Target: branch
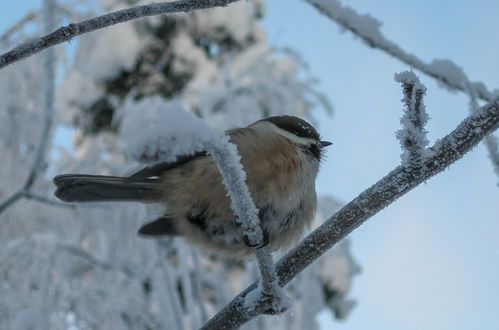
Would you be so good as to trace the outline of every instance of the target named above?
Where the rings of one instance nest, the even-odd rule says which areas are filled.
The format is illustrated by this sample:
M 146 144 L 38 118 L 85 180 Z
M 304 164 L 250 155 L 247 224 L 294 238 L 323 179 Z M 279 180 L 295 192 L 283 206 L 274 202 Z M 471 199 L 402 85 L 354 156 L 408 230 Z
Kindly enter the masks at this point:
M 420 82 L 418 77 L 411 71 L 406 71 L 395 75 L 395 81 L 402 83 L 404 96 L 403 101 L 405 105 L 404 114 L 401 119 L 402 129 L 397 132 L 397 136 L 403 149 L 402 160 L 403 164 L 406 164 L 414 170 L 420 169 L 427 153 L 426 147 L 428 144 L 424 127 L 428 120 L 428 115 L 426 114 L 425 107 L 423 103 L 423 99 L 426 89 Z
M 497 91 L 491 92 L 480 82 L 471 83 L 469 79 L 462 69 L 452 62 L 448 60 L 435 60 L 429 65 L 417 57 L 407 52 L 395 43 L 387 39 L 380 31 L 381 22 L 369 15 L 361 15 L 351 8 L 344 6 L 337 0 L 306 0 L 323 14 L 330 18 L 342 27 L 357 36 L 370 47 L 379 49 L 407 64 L 432 77 L 449 88 L 462 91 L 475 98 L 475 103 L 477 107 L 476 97 L 488 102 L 492 100 Z M 489 153 L 489 157 L 493 164 L 494 171 L 499 177 L 499 154 L 498 141 L 497 137 L 490 135 L 484 142 Z
M 21 198 L 27 196 L 30 189 L 34 183 L 39 173 L 41 165 L 45 163 L 45 156 L 49 143 L 51 130 L 53 125 L 54 109 L 55 72 L 55 56 L 54 52 L 51 48 L 45 55 L 44 62 L 44 79 L 46 79 L 44 95 L 43 109 L 45 113 L 45 120 L 43 124 L 42 132 L 37 149 L 36 149 L 34 158 L 26 180 L 22 188 L 17 192 L 12 195 L 0 205 L 0 214 L 10 206 L 16 202 Z M 44 5 L 44 15 L 45 31 L 51 31 L 55 25 L 54 19 L 55 13 L 55 0 L 45 0 Z
M 273 314 L 281 313 L 288 309 L 288 300 L 277 283 L 277 279 L 273 259 L 271 253 L 265 248 L 260 248 L 263 244 L 263 234 L 259 223 L 258 210 L 254 204 L 247 186 L 245 182 L 244 171 L 235 145 L 229 142 L 229 138 L 225 135 L 219 143 L 207 143 L 206 150 L 212 157 L 217 165 L 223 181 L 231 200 L 231 206 L 236 216 L 236 221 L 240 224 L 243 231 L 243 239 L 247 239 L 248 245 L 253 246 L 260 272 L 261 280 L 258 290 L 255 290 L 253 298 L 247 301 L 247 308 L 252 308 L 261 310 Z
M 342 27 L 357 36 L 369 46 L 383 51 L 403 62 L 434 78 L 448 87 L 454 89 L 466 92 L 466 88 L 460 75 L 465 73 L 460 70 L 456 71 L 457 66 L 449 61 L 435 60 L 429 65 L 415 56 L 407 52 L 395 43 L 387 39 L 380 31 L 381 22 L 369 15 L 361 15 L 351 8 L 344 6 L 337 0 L 304 0 L 313 6 L 320 12 L 330 18 Z M 493 97 L 493 93 L 487 90 L 483 83 L 473 83 L 473 87 L 478 97 L 487 102 L 491 101 Z
M 15 62 L 39 52 L 45 49 L 70 40 L 77 36 L 113 25 L 144 17 L 152 16 L 169 13 L 188 12 L 195 10 L 225 6 L 239 0 L 181 0 L 173 2 L 153 3 L 117 11 L 90 19 L 84 21 L 79 23 L 72 23 L 44 36 L 25 43 L 18 46 L 10 51 L 0 55 L 0 69 Z
M 39 15 L 39 11 L 30 11 L 22 18 L 6 30 L 5 31 L 0 37 L 0 44 L 6 42 L 10 37 L 13 34 L 19 30 L 23 29 L 26 24 L 34 20 Z
M 499 177 L 499 147 L 497 137 L 491 134 L 484 139 L 484 143 L 489 153 L 489 157 L 492 163 L 495 174 Z M 475 112 L 479 107 L 477 97 L 475 91 L 471 87 L 470 83 L 465 75 L 465 83 L 467 92 L 469 96 L 470 100 L 469 104 L 470 112 L 471 113 Z
M 406 166 L 399 166 L 375 184 L 366 190 L 345 206 L 309 235 L 279 261 L 276 266 L 280 286 L 286 285 L 304 269 L 324 253 L 365 221 L 406 193 L 421 183 L 444 170 L 470 150 L 489 134 L 499 127 L 499 97 L 482 107 L 459 124 L 457 128 L 430 148 L 430 156 L 424 160 L 423 168 L 416 173 Z M 257 316 L 258 312 L 250 312 L 244 308 L 245 296 L 258 285 L 254 283 L 232 300 L 229 304 L 210 320 L 202 329 L 233 329 L 238 327 Z
M 14 193 L 8 197 L 1 203 L 0 204 L 0 214 L 13 204 L 19 200 L 20 198 L 24 197 L 24 193 L 25 193 L 23 189 L 20 190 Z

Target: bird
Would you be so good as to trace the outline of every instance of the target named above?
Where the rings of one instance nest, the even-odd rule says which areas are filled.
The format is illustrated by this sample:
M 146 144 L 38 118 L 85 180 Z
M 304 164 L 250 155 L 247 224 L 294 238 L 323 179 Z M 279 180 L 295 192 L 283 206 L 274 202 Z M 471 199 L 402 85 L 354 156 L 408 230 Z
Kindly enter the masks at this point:
M 146 167 L 127 177 L 78 174 L 64 174 L 54 177 L 53 181 L 57 188 L 55 196 L 65 202 L 129 202 L 158 203 L 164 205 L 164 213 L 157 219 L 142 226 L 138 231 L 140 237 L 182 236 L 188 241 L 216 254 L 235 259 L 243 259 L 252 255 L 254 246 L 250 244 L 235 216 L 220 173 L 214 160 L 205 152 L 179 156 L 172 162 L 162 162 Z M 232 129 L 225 132 L 231 143 L 236 145 L 246 176 L 246 183 L 258 212 L 259 223 L 263 233 L 263 242 L 258 248 L 266 247 L 272 251 L 286 248 L 298 239 L 312 222 L 317 204 L 315 183 L 325 148 L 333 143 L 324 140 L 313 126 L 301 118 L 288 115 L 266 117 L 245 127 Z

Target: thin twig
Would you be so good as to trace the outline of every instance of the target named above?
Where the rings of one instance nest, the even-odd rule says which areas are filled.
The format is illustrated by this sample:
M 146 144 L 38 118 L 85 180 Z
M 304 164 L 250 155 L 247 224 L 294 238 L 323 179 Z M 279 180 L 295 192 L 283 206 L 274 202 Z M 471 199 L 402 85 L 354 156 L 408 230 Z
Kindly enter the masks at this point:
M 50 140 L 54 117 L 55 77 L 55 54 L 53 49 L 49 49 L 45 55 L 43 68 L 45 72 L 43 78 L 46 81 L 44 85 L 44 95 L 43 110 L 45 115 L 41 135 L 39 141 L 26 181 L 21 189 L 10 197 L 0 205 L 0 214 L 6 209 L 23 197 L 27 197 L 31 188 L 35 182 L 41 170 L 45 168 L 45 160 L 46 152 L 50 144 Z M 46 7 L 44 11 L 45 31 L 51 31 L 55 26 L 55 1 L 48 1 L 45 5 Z
M 25 43 L 16 47 L 0 56 L 0 69 L 15 62 L 39 52 L 43 50 L 70 40 L 77 36 L 113 25 L 144 17 L 152 16 L 170 13 L 189 12 L 196 10 L 210 8 L 226 6 L 231 3 L 240 0 L 181 0 L 173 2 L 153 3 L 117 11 L 83 21 L 79 23 L 72 23 L 44 36 Z
M 4 43 L 5 42 L 9 39 L 11 35 L 24 28 L 24 26 L 28 23 L 29 23 L 38 17 L 39 13 L 39 11 L 30 11 L 23 17 L 18 21 L 7 29 L 0 37 L 0 43 Z
M 430 156 L 425 160 L 423 168 L 417 175 L 406 166 L 399 166 L 342 208 L 303 240 L 276 264 L 276 268 L 280 286 L 286 285 L 304 269 L 339 241 L 372 216 L 421 183 L 444 170 L 470 150 L 489 134 L 499 127 L 499 97 L 484 106 L 461 122 L 454 130 L 430 148 Z M 207 323 L 203 326 L 203 330 L 214 329 L 236 329 L 251 319 L 259 315 L 258 311 L 249 311 L 244 308 L 244 300 L 246 295 L 258 285 L 254 283 L 238 295 Z
M 13 204 L 23 197 L 24 197 L 25 192 L 24 189 L 20 189 L 20 190 L 14 193 L 5 199 L 0 205 L 0 214 Z
M 75 209 L 73 208 L 79 207 L 79 205 L 75 203 L 65 203 L 54 200 L 49 198 L 45 196 L 34 193 L 31 191 L 27 191 L 21 196 L 29 200 L 30 200 L 44 204 L 51 206 L 57 207 L 68 208 Z
M 420 169 L 427 154 L 426 149 L 428 142 L 426 136 L 425 125 L 428 119 L 423 102 L 423 97 L 426 91 L 426 89 L 420 82 L 418 77 L 411 71 L 406 71 L 395 75 L 395 80 L 402 84 L 404 96 L 403 101 L 405 106 L 404 113 L 401 119 L 402 129 L 398 131 L 396 135 L 400 141 L 403 151 L 401 158 L 403 163 L 415 170 Z

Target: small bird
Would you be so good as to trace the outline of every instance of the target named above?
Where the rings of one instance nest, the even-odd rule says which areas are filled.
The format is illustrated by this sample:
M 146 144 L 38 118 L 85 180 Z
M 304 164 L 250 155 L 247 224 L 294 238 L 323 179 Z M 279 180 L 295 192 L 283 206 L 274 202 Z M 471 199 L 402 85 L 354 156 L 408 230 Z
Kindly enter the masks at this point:
M 190 241 L 220 254 L 237 259 L 251 255 L 252 248 L 235 218 L 226 189 L 214 160 L 203 151 L 193 155 L 177 157 L 176 162 L 162 162 L 143 169 L 128 177 L 70 174 L 58 175 L 52 180 L 57 187 L 55 194 L 60 200 L 70 202 L 134 201 L 148 203 L 162 203 L 165 207 L 165 213 L 160 218 L 141 227 L 137 233 L 144 236 L 180 235 Z M 298 238 L 312 221 L 317 202 L 315 183 L 324 149 L 333 143 L 322 140 L 314 127 L 304 120 L 297 117 L 284 115 L 269 117 L 255 122 L 246 127 L 226 131 L 230 141 L 236 145 L 246 174 L 246 183 L 257 208 L 264 239 L 262 246 L 267 246 L 273 251 L 286 247 Z

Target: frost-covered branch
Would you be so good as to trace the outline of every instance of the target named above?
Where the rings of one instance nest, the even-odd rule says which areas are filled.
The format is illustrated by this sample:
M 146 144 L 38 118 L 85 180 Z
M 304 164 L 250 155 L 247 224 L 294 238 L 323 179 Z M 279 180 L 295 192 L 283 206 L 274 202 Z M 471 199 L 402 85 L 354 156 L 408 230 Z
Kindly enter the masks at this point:
M 489 153 L 489 157 L 492 163 L 494 171 L 499 178 L 499 145 L 498 140 L 496 136 L 491 134 L 484 139 L 484 143 Z M 475 112 L 479 107 L 479 105 L 475 91 L 471 87 L 470 83 L 465 75 L 465 81 L 466 91 L 468 94 L 470 99 L 469 103 L 470 113 Z
M 375 184 L 363 192 L 331 217 L 309 235 L 297 246 L 289 252 L 276 264 L 276 268 L 280 287 L 286 285 L 303 270 L 335 244 L 368 219 L 422 182 L 443 171 L 450 165 L 459 159 L 489 134 L 499 127 L 499 98 L 496 98 L 476 111 L 460 123 L 457 128 L 436 143 L 429 151 L 430 156 L 424 160 L 423 166 L 420 171 L 414 171 L 402 165 L 397 167 Z M 244 308 L 245 296 L 256 287 L 255 282 L 237 296 L 206 324 L 202 329 L 235 329 L 258 315 L 257 311 L 250 312 Z
M 231 200 L 231 206 L 236 215 L 236 219 L 243 229 L 243 234 L 249 245 L 257 247 L 254 249 L 261 275 L 261 297 L 267 297 L 272 307 L 266 308 L 278 312 L 283 312 L 287 308 L 283 305 L 281 305 L 274 300 L 279 298 L 283 294 L 278 293 L 279 288 L 277 284 L 277 280 L 273 261 L 271 253 L 265 248 L 259 248 L 263 243 L 263 235 L 259 224 L 258 211 L 253 202 L 247 186 L 245 180 L 244 170 L 240 162 L 240 156 L 238 155 L 236 146 L 230 143 L 226 135 L 224 139 L 218 143 L 207 142 L 205 150 L 212 156 L 216 163 L 222 176 L 223 182 L 226 187 Z
M 380 31 L 381 22 L 369 15 L 361 15 L 351 8 L 343 5 L 337 0 L 305 0 L 315 7 L 323 14 L 329 17 L 343 28 L 351 32 L 357 36 L 369 46 L 383 51 L 416 69 L 434 78 L 448 87 L 466 92 L 466 88 L 462 78 L 463 73 L 458 66 L 447 60 L 435 60 L 429 65 L 414 55 L 409 53 L 393 42 L 387 39 Z M 472 87 L 479 98 L 486 101 L 490 101 L 494 96 L 481 82 L 472 83 Z
M 407 64 L 432 77 L 449 88 L 463 91 L 472 97 L 479 98 L 485 101 L 490 101 L 498 91 L 490 92 L 484 84 L 480 82 L 471 83 L 467 76 L 461 68 L 449 60 L 435 60 L 429 64 L 424 62 L 414 55 L 409 53 L 393 42 L 387 39 L 380 31 L 381 22 L 369 15 L 361 15 L 351 8 L 344 6 L 337 0 L 305 0 L 315 7 L 323 14 L 329 17 L 343 28 L 351 32 L 362 40 L 370 47 L 379 49 Z M 499 154 L 498 141 L 496 136 L 490 135 L 484 141 L 494 168 L 495 173 L 499 176 Z
M 397 136 L 400 141 L 403 150 L 402 159 L 403 164 L 406 164 L 415 170 L 421 168 L 423 162 L 426 155 L 426 149 L 428 142 L 424 128 L 428 118 L 423 101 L 423 97 L 426 91 L 426 89 L 420 82 L 418 77 L 411 71 L 406 71 L 395 75 L 395 81 L 402 83 L 404 97 L 403 100 L 405 106 L 404 113 L 401 119 L 402 129 L 397 132 Z
M 170 13 L 189 12 L 195 10 L 225 6 L 239 0 L 180 0 L 172 2 L 153 3 L 117 11 L 90 19 L 84 21 L 79 23 L 72 23 L 44 36 L 22 44 L 5 53 L 0 56 L 0 69 L 21 59 L 28 57 L 45 49 L 70 40 L 77 36 L 113 25 L 144 17 L 152 16 Z
M 231 200 L 231 206 L 236 215 L 236 219 L 243 229 L 243 234 L 250 245 L 255 247 L 254 251 L 256 256 L 260 271 L 261 277 L 261 286 L 257 292 L 258 296 L 253 302 L 260 300 L 261 308 L 276 313 L 284 312 L 287 308 L 285 298 L 279 299 L 283 296 L 278 285 L 273 261 L 271 253 L 265 248 L 257 248 L 263 244 L 263 235 L 259 224 L 258 211 L 253 202 L 247 186 L 245 180 L 244 170 L 240 162 L 240 156 L 238 155 L 236 146 L 230 143 L 226 135 L 224 139 L 218 143 L 214 143 L 208 142 L 205 149 L 212 157 L 215 161 L 222 176 L 223 182 L 226 187 Z M 247 302 L 248 309 L 258 305 Z
M 216 164 L 231 201 L 231 207 L 235 215 L 235 221 L 240 225 L 242 239 L 248 246 L 252 246 L 257 259 L 261 276 L 261 285 L 255 293 L 260 296 L 252 300 L 248 308 L 257 308 L 273 313 L 279 313 L 287 310 L 287 300 L 284 294 L 278 286 L 272 255 L 266 248 L 262 248 L 264 241 L 257 210 L 246 183 L 246 176 L 236 146 L 231 143 L 228 136 L 217 131 L 212 130 L 206 127 L 203 122 L 188 113 L 176 102 L 167 102 L 159 97 L 149 97 L 137 102 L 128 99 L 123 106 L 123 114 L 124 118 L 121 127 L 121 135 L 130 157 L 139 161 L 155 163 L 163 161 L 175 161 L 177 156 L 206 152 L 212 157 Z

